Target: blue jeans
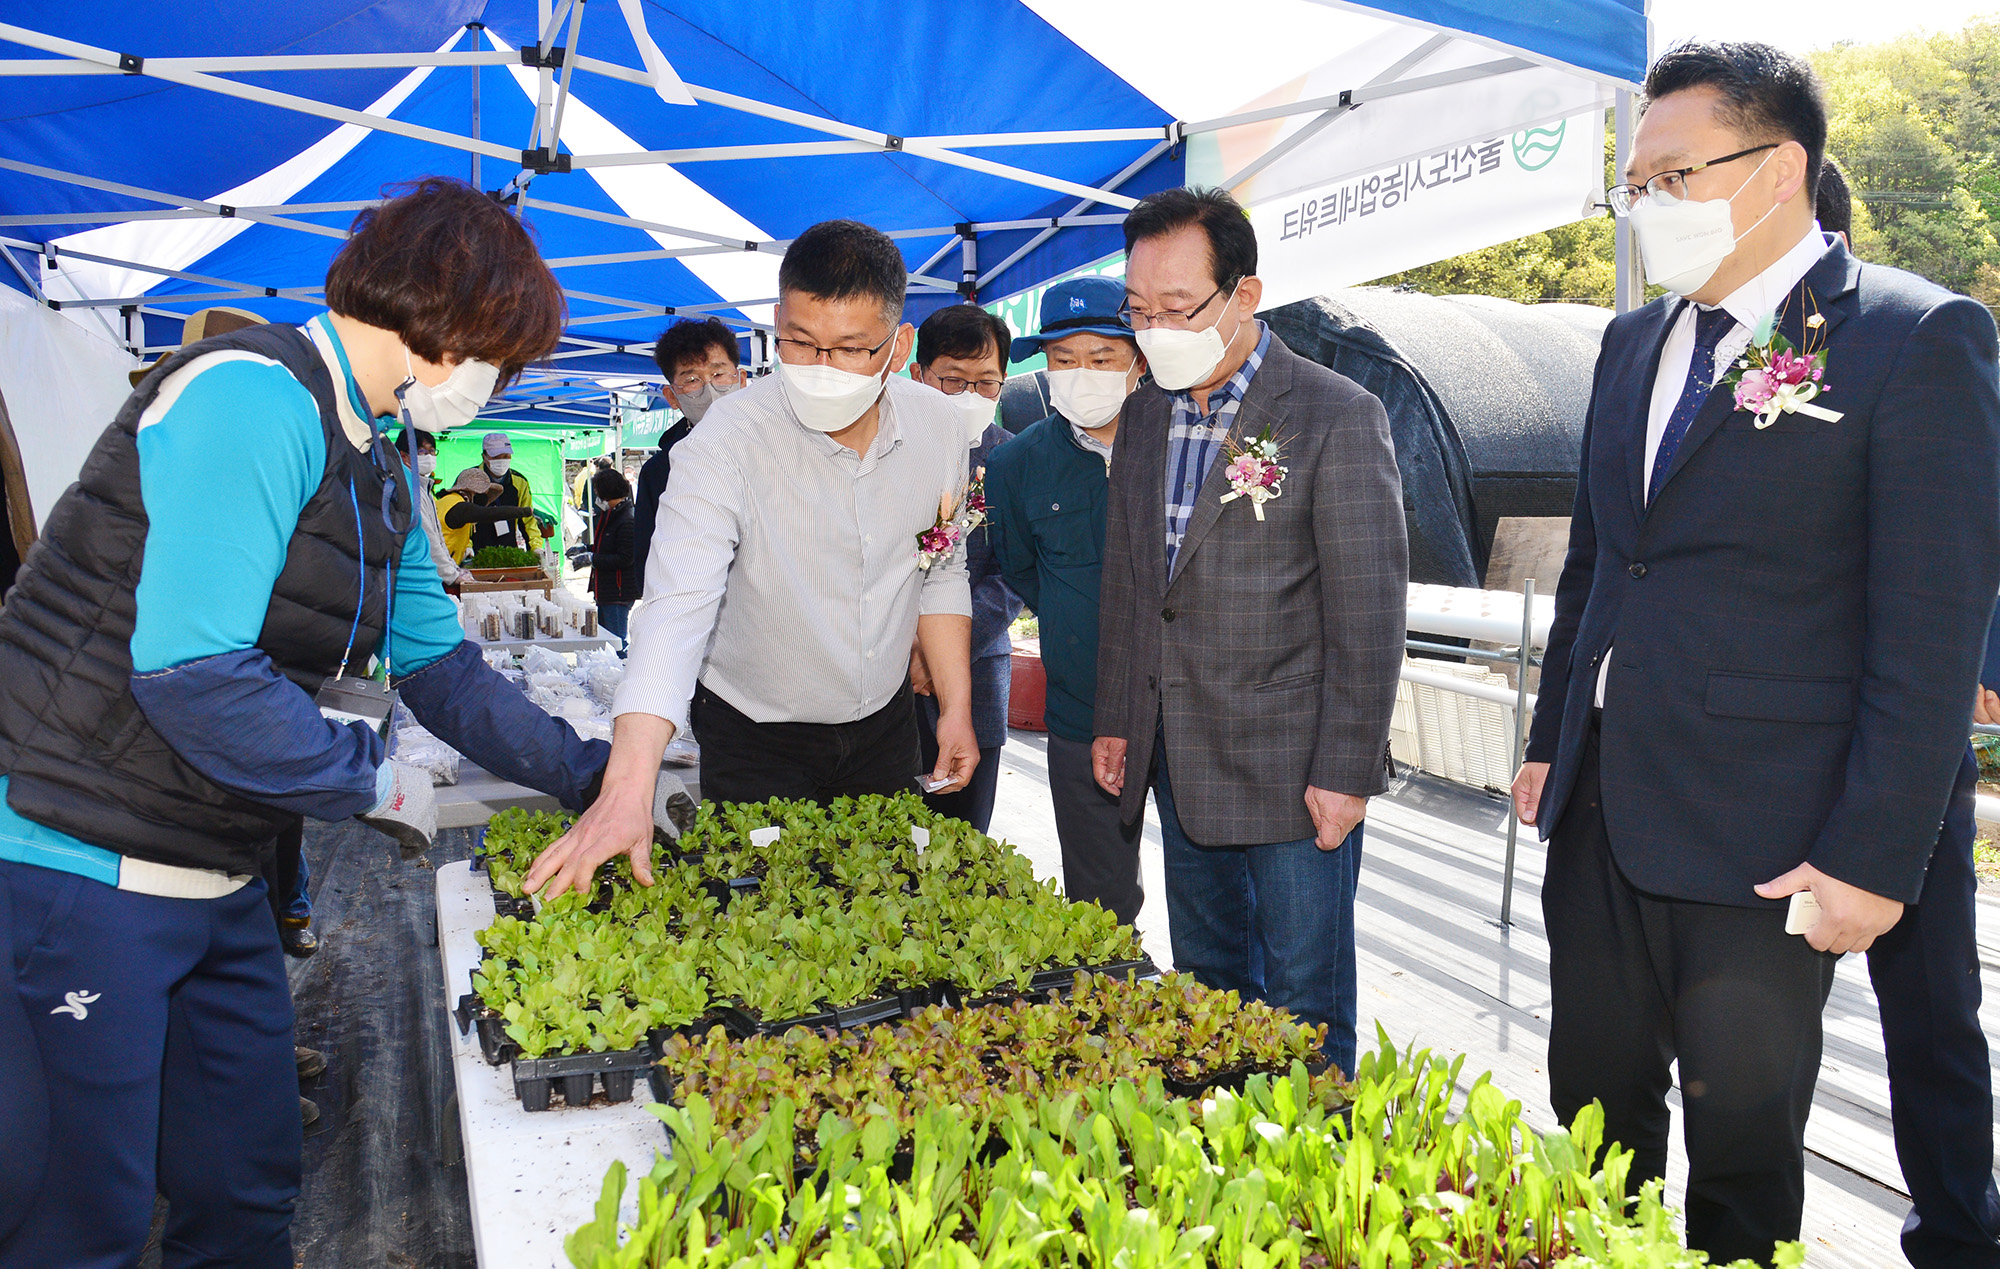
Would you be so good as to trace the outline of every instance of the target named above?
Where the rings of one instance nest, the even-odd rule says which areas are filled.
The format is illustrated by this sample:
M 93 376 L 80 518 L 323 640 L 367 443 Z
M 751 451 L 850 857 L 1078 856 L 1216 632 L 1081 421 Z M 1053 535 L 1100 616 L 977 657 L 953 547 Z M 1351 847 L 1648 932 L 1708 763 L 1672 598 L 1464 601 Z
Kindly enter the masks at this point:
M 1354 907 L 1364 828 L 1358 824 L 1336 851 L 1321 851 L 1313 839 L 1244 847 L 1207 848 L 1190 841 L 1177 817 L 1162 743 L 1154 783 L 1164 851 L 1165 889 L 1175 969 L 1194 975 L 1202 984 L 1287 1009 L 1305 1022 L 1327 1026 L 1324 1054 L 1344 1072 L 1352 1073 L 1356 1059 L 1357 994 Z
M 598 623 L 600 630 L 616 635 L 623 641 L 626 637 L 632 603 L 601 604 L 598 608 Z M 624 657 L 628 649 L 621 645 L 618 656 Z
M 309 889 L 310 873 L 308 862 L 302 851 L 298 855 L 296 875 L 284 900 L 281 916 L 300 921 L 308 921 L 313 913 Z
M 292 1035 L 293 1016 L 283 956 L 262 880 L 213 900 L 170 899 L 123 891 L 70 873 L 0 860 L 0 1089 L 0 1140 L 10 1156 L 40 1140 L 52 1142 L 38 1160 L 10 1159 L 0 1178 L 0 1266 L 62 1265 L 69 1269 L 118 1269 L 136 1262 L 147 1241 L 156 1191 L 169 1201 L 162 1265 L 226 1264 L 247 1269 L 291 1269 L 290 1227 L 300 1183 L 302 1136 Z

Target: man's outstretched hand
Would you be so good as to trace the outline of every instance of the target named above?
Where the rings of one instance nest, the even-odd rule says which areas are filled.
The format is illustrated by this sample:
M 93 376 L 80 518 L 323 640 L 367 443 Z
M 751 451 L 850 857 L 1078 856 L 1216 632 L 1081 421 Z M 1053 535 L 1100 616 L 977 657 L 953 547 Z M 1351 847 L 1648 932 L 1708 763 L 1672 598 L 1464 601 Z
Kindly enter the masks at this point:
M 651 863 L 661 756 L 675 726 L 663 718 L 644 714 L 623 714 L 616 719 L 613 748 L 599 797 L 567 832 L 538 857 L 523 886 L 545 902 L 573 889 L 583 893 L 593 888 L 597 868 L 621 853 L 631 858 L 634 877 L 642 886 L 654 884 Z

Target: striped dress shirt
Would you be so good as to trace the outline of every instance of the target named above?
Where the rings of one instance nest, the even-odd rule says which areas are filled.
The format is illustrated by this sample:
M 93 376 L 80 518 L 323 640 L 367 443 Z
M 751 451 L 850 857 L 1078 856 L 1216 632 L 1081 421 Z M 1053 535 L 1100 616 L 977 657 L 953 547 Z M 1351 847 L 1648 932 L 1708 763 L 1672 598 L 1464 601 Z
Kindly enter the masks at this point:
M 1171 393 L 1172 411 L 1166 454 L 1165 544 L 1168 576 L 1172 572 L 1202 486 L 1230 430 L 1248 386 L 1261 366 L 1272 339 L 1268 327 L 1258 320 L 1259 340 L 1247 360 L 1227 382 L 1208 395 L 1209 414 L 1198 414 L 1190 391 Z
M 942 499 L 956 501 L 966 482 L 967 449 L 961 416 L 942 393 L 898 375 L 888 380 L 878 434 L 865 455 L 796 422 L 776 374 L 718 400 L 699 426 L 676 446 L 646 565 L 645 601 L 631 617 L 627 672 L 613 712 L 655 714 L 684 729 L 696 680 L 756 722 L 854 722 L 879 710 L 904 686 L 919 615 L 972 613 L 963 549 L 926 570 L 918 568 L 917 536 L 935 523 Z

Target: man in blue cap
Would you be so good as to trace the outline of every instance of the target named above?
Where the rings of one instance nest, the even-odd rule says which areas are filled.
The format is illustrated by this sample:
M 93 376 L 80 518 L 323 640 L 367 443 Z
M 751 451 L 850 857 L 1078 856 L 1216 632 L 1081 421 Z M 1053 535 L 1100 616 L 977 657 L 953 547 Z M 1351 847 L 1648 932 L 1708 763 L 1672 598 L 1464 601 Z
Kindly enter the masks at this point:
M 1143 899 L 1138 866 L 1142 819 L 1122 824 L 1117 800 L 1096 785 L 1091 765 L 1098 642 L 1099 604 L 1108 480 L 1121 407 L 1146 370 L 1132 329 L 1121 313 L 1125 297 L 1121 279 L 1088 275 L 1051 286 L 1042 300 L 1040 332 L 1012 340 L 1013 362 L 1044 352 L 1053 414 L 1031 425 L 989 458 L 986 483 L 992 542 L 1008 585 L 1038 616 L 1047 686 L 1048 774 L 1063 861 L 1065 894 L 1074 902 L 1097 902 L 1128 924 L 1135 919 Z

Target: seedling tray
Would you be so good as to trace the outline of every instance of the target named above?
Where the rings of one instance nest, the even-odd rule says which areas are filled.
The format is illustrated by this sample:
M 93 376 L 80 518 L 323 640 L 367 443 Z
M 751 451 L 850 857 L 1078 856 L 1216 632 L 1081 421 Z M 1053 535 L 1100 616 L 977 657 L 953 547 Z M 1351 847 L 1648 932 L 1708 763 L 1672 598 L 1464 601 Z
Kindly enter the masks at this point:
M 505 1033 L 506 1021 L 502 1016 L 485 1007 L 476 993 L 468 993 L 461 997 L 452 1011 L 462 1036 L 476 1030 L 482 1055 L 489 1065 L 501 1065 L 518 1057 L 520 1051 L 517 1043 Z
M 819 1012 L 773 1021 L 765 1021 L 736 1008 L 725 1006 L 717 1010 L 732 1035 L 781 1035 L 795 1027 L 815 1029 L 844 1029 L 868 1027 L 893 1019 L 906 1017 L 907 1009 L 899 995 L 890 995 L 839 1007 L 827 1005 Z
M 1159 971 L 1150 958 L 1143 958 L 1094 966 L 1079 966 L 1038 971 L 1031 979 L 1030 994 L 1052 991 L 1065 996 L 1074 990 L 1074 978 L 1078 973 L 1103 975 L 1123 980 L 1129 975 L 1139 979 L 1150 979 L 1158 977 Z
M 652 1066 L 655 1057 L 650 1043 L 629 1050 L 577 1054 L 537 1059 L 515 1058 L 512 1071 L 515 1090 L 525 1111 L 534 1112 L 548 1110 L 554 1093 L 560 1092 L 566 1105 L 577 1108 L 588 1103 L 595 1085 L 601 1084 L 607 1100 L 614 1103 L 629 1101 L 637 1075 Z

